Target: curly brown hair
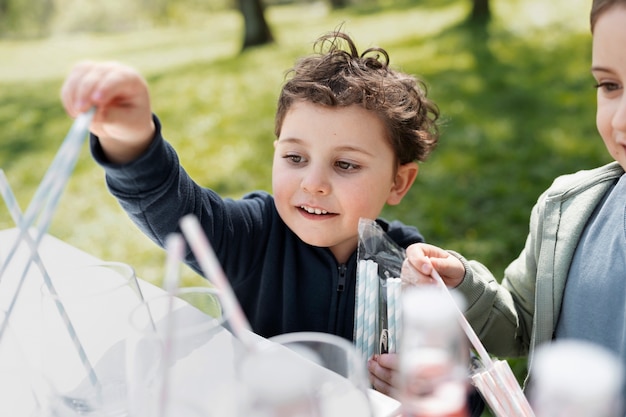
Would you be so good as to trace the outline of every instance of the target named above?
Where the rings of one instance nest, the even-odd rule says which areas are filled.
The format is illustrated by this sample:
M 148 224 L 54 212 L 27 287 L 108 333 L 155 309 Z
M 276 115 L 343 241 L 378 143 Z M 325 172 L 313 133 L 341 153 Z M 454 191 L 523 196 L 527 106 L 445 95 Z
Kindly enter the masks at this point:
M 287 80 L 280 93 L 275 121 L 275 135 L 279 137 L 284 117 L 293 103 L 302 100 L 329 107 L 358 105 L 372 112 L 379 117 L 386 127 L 388 139 L 394 150 L 398 163 L 403 164 L 415 161 L 424 161 L 437 144 L 439 135 L 438 122 L 439 110 L 435 103 L 427 98 L 427 89 L 424 82 L 408 74 L 394 70 L 389 67 L 389 55 L 384 49 L 377 47 L 368 48 L 360 55 L 351 37 L 340 31 L 334 31 L 318 38 L 314 46 L 315 54 L 299 59 L 291 70 L 287 71 Z

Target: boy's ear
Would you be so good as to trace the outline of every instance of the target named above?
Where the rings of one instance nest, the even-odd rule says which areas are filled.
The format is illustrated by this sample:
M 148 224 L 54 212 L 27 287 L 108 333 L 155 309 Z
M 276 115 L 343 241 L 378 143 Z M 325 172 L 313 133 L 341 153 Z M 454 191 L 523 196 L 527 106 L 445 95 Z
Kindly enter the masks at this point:
M 417 176 L 419 169 L 417 162 L 411 162 L 399 166 L 389 195 L 387 200 L 387 204 L 392 205 L 396 205 L 400 203 L 413 184 Z

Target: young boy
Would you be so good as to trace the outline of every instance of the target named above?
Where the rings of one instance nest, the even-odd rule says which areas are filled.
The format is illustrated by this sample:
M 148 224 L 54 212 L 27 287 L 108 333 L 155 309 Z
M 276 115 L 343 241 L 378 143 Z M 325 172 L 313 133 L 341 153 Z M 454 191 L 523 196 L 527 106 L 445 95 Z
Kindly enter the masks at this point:
M 62 88 L 62 101 L 68 113 L 74 116 L 94 105 L 98 108 L 91 126 L 91 147 L 94 158 L 105 168 L 108 187 L 141 230 L 162 246 L 167 235 L 178 230 L 180 218 L 191 212 L 198 217 L 255 332 L 266 337 L 293 331 L 315 331 L 333 333 L 352 340 L 355 299 L 356 254 L 359 217 L 376 219 L 385 204 L 399 204 L 419 173 L 416 161 L 424 161 L 436 144 L 438 109 L 426 96 L 424 84 L 413 77 L 389 68 L 387 52 L 374 47 L 359 55 L 353 41 L 344 33 L 336 32 L 321 37 L 315 45 L 320 52 L 297 61 L 281 92 L 276 115 L 273 169 L 273 195 L 261 191 L 251 193 L 238 200 L 225 199 L 195 183 L 179 164 L 175 150 L 162 138 L 159 120 L 152 114 L 147 84 L 135 70 L 118 63 L 82 62 L 72 70 Z M 378 219 L 393 241 L 404 247 L 424 240 L 416 228 Z M 187 259 L 191 267 L 201 273 L 195 260 L 190 253 Z

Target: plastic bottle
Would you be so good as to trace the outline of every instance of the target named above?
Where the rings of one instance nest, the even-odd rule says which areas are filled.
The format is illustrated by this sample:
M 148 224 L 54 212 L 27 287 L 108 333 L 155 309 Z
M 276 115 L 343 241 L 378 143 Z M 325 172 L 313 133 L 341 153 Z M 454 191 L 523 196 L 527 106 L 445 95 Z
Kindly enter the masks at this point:
M 532 368 L 529 389 L 529 400 L 537 417 L 624 417 L 622 394 L 622 389 L 624 382 L 624 368 L 617 355 L 605 348 L 587 341 L 568 339 L 556 341 L 538 348 L 531 363 Z
M 427 284 L 406 288 L 402 295 L 402 311 L 403 335 L 400 344 L 399 359 L 400 367 L 399 372 L 403 417 L 467 417 L 468 373 L 469 349 L 466 338 L 458 322 L 458 313 L 450 298 L 442 289 Z

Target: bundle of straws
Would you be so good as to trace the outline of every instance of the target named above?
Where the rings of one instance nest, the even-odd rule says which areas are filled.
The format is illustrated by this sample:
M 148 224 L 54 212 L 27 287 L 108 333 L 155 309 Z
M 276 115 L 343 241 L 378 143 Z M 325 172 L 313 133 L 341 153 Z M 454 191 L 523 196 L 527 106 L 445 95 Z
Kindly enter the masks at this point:
M 386 353 L 395 353 L 400 339 L 401 325 L 401 282 L 400 278 L 379 278 L 379 265 L 372 259 L 361 259 L 357 266 L 355 330 L 355 346 L 365 359 L 375 354 Z

